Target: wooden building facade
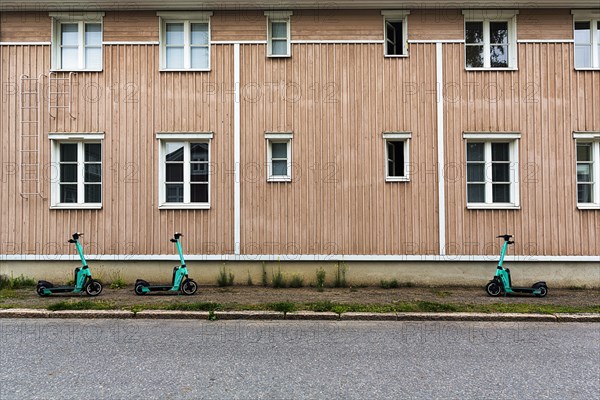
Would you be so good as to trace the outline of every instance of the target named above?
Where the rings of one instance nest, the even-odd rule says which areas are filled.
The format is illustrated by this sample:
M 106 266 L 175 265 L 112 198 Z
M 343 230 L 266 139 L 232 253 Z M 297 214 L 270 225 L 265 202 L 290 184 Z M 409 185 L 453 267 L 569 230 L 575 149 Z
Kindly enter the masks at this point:
M 275 11 L 266 4 L 246 9 L 186 9 L 184 4 L 167 11 L 155 2 L 135 2 L 131 9 L 102 9 L 102 0 L 93 7 L 37 10 L 26 1 L 0 10 L 0 79 L 3 97 L 0 106 L 1 179 L 0 250 L 3 260 L 48 259 L 72 253 L 65 242 L 72 230 L 86 232 L 90 255 L 118 260 L 133 256 L 141 260 L 172 253 L 168 239 L 175 230 L 186 233 L 186 252 L 199 259 L 380 260 L 451 260 L 461 256 L 480 257 L 498 253 L 497 235 L 511 232 L 517 239 L 514 254 L 549 261 L 600 261 L 600 10 L 584 0 L 559 9 L 550 3 L 524 9 L 462 9 L 412 8 L 365 1 L 366 9 L 342 2 L 334 9 L 304 8 L 301 2 Z

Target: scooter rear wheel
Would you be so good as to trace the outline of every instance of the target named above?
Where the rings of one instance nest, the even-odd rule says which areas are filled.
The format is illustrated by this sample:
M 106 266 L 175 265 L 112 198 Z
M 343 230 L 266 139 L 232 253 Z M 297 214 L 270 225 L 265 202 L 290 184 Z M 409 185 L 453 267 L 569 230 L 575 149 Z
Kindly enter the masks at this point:
M 187 279 L 189 280 L 184 281 L 181 288 L 182 293 L 186 295 L 193 295 L 197 290 L 197 284 L 192 280 Z
M 85 287 L 85 292 L 90 296 L 95 296 L 99 295 L 102 291 L 103 288 L 101 283 L 99 281 L 95 280 L 91 280 Z
M 541 286 L 537 288 L 540 289 L 540 293 L 535 295 L 538 297 L 545 297 L 547 294 L 548 290 L 546 286 Z
M 47 288 L 44 286 L 40 286 L 36 288 L 36 290 L 37 294 L 41 297 L 45 297 L 50 295 L 43 292 Z
M 140 296 L 145 294 L 142 288 L 145 285 L 139 284 L 134 287 L 134 291 L 136 295 L 140 295 Z
M 497 282 L 493 281 L 490 281 L 486 286 L 486 292 L 491 296 L 496 297 L 500 295 L 501 293 L 501 289 Z

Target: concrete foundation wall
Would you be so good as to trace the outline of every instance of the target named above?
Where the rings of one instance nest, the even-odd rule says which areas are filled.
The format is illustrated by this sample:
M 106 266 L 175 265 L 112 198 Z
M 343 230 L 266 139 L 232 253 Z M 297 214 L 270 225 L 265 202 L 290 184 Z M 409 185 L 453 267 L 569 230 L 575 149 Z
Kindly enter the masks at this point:
M 379 285 L 381 281 L 395 279 L 401 284 L 409 284 L 431 286 L 455 286 L 466 285 L 483 287 L 495 272 L 496 262 L 348 262 L 339 264 L 334 262 L 246 262 L 189 261 L 188 265 L 190 276 L 202 285 L 215 285 L 221 268 L 235 275 L 235 284 L 247 284 L 249 276 L 255 286 L 262 284 L 263 269 L 270 284 L 273 274 L 280 270 L 288 281 L 294 275 L 303 276 L 305 286 L 316 284 L 316 270 L 323 268 L 326 273 L 326 284 L 332 284 L 341 265 L 345 267 L 345 277 L 348 285 Z M 551 288 L 572 287 L 600 288 L 600 263 L 572 262 L 510 262 L 510 266 L 514 286 L 528 286 L 539 280 L 545 280 Z M 112 261 L 98 260 L 89 262 L 93 277 L 108 283 L 119 278 L 132 285 L 136 278 L 142 278 L 151 282 L 162 283 L 167 282 L 171 279 L 172 269 L 177 263 L 173 261 Z M 63 283 L 73 278 L 73 269 L 81 264 L 73 261 L 2 261 L 0 265 L 0 274 L 16 277 L 22 275 L 36 279 L 43 279 L 58 283 Z

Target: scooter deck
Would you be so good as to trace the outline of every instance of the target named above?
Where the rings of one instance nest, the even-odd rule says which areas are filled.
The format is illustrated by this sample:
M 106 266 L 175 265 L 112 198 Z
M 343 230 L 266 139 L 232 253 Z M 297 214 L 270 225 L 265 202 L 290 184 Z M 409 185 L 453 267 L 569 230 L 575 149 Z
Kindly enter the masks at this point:
M 539 288 L 527 287 L 511 287 L 511 289 L 513 292 L 520 293 L 532 293 L 538 290 L 539 290 Z
M 75 287 L 69 286 L 57 286 L 59 287 L 54 287 L 46 288 L 44 289 L 49 291 L 52 293 L 62 293 L 73 292 L 75 289 Z
M 146 288 L 150 291 L 167 291 L 172 289 L 174 287 L 171 285 L 153 285 L 149 286 L 146 286 Z

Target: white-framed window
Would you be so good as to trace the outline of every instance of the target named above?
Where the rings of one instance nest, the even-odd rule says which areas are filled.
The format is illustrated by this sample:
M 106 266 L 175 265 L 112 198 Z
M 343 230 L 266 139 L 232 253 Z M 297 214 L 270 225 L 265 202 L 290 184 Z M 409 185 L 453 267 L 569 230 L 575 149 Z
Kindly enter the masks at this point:
M 105 134 L 50 134 L 51 144 L 52 171 L 51 188 L 51 208 L 80 209 L 88 208 L 97 209 L 102 207 L 102 187 L 103 183 L 102 152 L 102 142 Z
M 211 38 L 210 19 L 212 12 L 199 12 L 158 12 L 157 14 L 160 18 L 160 67 L 162 71 L 210 71 Z
M 577 132 L 573 134 L 576 141 L 576 166 L 577 188 L 577 206 L 581 209 L 600 209 L 600 132 L 595 133 L 583 132 Z
M 265 133 L 267 158 L 267 182 L 290 182 L 292 179 L 292 133 Z
M 408 56 L 408 26 L 407 22 L 410 11 L 406 10 L 384 10 L 380 12 L 383 16 L 384 28 L 384 55 L 387 57 L 404 57 Z
M 574 61 L 575 69 L 600 69 L 600 10 L 573 10 L 574 50 Z
M 103 12 L 87 12 L 85 13 L 50 13 L 52 20 L 52 70 L 63 71 L 101 71 L 103 66 L 102 27 Z
M 383 136 L 385 147 L 385 158 L 386 162 L 385 169 L 386 173 L 385 178 L 387 182 L 396 182 L 409 181 L 409 145 L 411 137 L 411 132 L 384 132 Z
M 291 11 L 267 11 L 263 13 L 267 18 L 267 57 L 291 57 L 291 17 L 294 13 Z
M 495 70 L 517 69 L 516 20 L 517 10 L 463 10 L 465 33 L 465 69 L 470 70 Z
M 466 139 L 466 195 L 468 208 L 518 208 L 520 204 L 519 199 L 518 156 L 518 144 L 520 137 L 520 133 L 466 133 L 462 136 Z
M 210 158 L 210 144 L 213 133 L 160 133 L 156 135 L 159 142 L 159 208 L 164 209 L 178 208 L 183 209 L 193 208 L 206 209 L 210 208 L 210 177 L 211 173 Z

